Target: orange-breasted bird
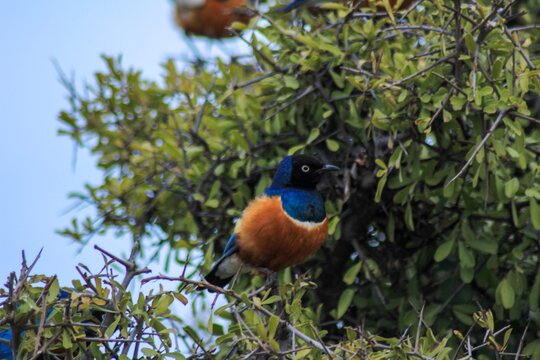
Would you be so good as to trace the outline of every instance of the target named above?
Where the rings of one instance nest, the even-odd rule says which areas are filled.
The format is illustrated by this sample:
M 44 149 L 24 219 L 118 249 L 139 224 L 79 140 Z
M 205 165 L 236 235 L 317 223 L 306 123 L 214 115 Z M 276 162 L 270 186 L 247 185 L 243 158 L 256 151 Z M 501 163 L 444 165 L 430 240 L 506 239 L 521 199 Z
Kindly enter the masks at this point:
M 212 270 L 204 277 L 208 282 L 221 287 L 225 286 L 239 270 L 243 264 L 253 267 L 269 269 L 276 272 L 305 261 L 321 247 L 328 235 L 328 220 L 326 216 L 323 198 L 316 188 L 323 175 L 331 171 L 339 170 L 336 166 L 324 163 L 313 157 L 305 155 L 286 156 L 278 166 L 270 187 L 265 190 L 263 194 L 251 201 L 241 215 L 220 259 L 213 265 Z
M 175 19 L 176 23 L 189 34 L 214 38 L 221 38 L 233 36 L 235 33 L 229 29 L 233 22 L 240 22 L 247 24 L 253 16 L 253 12 L 247 8 L 248 0 L 176 0 Z
M 280 10 L 284 12 L 288 12 L 301 6 L 307 5 L 305 6 L 315 5 L 318 3 L 328 2 L 330 0 L 293 0 Z M 388 0 L 388 4 L 389 4 L 393 11 L 399 11 L 403 10 L 408 9 L 415 0 Z M 385 11 L 384 0 L 353 0 L 352 3 L 356 4 L 360 3 L 358 7 L 368 7 L 373 3 L 379 11 Z

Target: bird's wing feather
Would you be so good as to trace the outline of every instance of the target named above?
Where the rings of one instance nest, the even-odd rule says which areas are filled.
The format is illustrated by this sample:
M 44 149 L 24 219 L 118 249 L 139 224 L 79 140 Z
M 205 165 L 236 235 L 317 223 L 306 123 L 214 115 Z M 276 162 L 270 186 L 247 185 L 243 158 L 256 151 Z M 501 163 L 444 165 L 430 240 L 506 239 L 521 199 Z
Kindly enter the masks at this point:
M 224 249 L 223 253 L 222 258 L 229 256 L 238 250 L 236 243 L 236 234 L 233 233 L 229 239 Z

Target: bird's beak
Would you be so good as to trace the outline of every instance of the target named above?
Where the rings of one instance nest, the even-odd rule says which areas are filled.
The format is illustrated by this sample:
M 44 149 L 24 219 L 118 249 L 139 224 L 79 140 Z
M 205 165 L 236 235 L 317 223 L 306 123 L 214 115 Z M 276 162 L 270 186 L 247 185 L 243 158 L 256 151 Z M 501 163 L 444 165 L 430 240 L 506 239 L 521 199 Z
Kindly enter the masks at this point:
M 329 172 L 336 171 L 340 170 L 339 167 L 329 164 L 325 164 L 321 169 L 317 170 L 318 175 L 319 174 L 323 174 Z

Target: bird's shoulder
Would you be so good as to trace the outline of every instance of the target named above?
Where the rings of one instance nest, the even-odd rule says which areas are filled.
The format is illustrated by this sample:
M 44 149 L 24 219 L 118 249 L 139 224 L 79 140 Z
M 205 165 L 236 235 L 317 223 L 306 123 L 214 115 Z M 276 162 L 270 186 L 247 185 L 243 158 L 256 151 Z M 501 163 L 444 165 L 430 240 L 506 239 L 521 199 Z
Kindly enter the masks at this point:
M 307 190 L 291 188 L 284 188 L 274 189 L 270 188 L 265 191 L 264 196 L 271 197 L 278 197 L 280 201 L 281 209 L 283 211 L 289 216 L 296 220 L 312 222 L 322 222 L 326 216 L 324 206 L 324 201 L 320 193 L 315 190 Z

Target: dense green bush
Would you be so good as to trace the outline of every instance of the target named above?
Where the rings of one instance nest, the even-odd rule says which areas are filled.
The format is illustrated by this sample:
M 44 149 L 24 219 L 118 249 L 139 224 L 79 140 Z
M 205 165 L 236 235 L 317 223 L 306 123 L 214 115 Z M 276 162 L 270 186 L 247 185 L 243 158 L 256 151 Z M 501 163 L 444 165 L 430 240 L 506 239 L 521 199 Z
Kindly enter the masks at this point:
M 62 131 L 96 155 L 105 175 L 102 184 L 87 187 L 77 198 L 97 208 L 96 218 L 78 219 L 62 233 L 84 244 L 95 234 L 111 230 L 132 236 L 134 246 L 124 282 L 105 294 L 89 286 L 100 277 L 76 285 L 78 292 L 90 291 L 95 314 L 98 299 L 110 299 L 116 292 L 115 312 L 101 321 L 106 337 L 128 338 L 149 327 L 161 334 L 162 342 L 149 335 L 139 337 L 155 344 L 145 349 L 146 356 L 175 350 L 163 323 L 164 317 L 183 325 L 182 320 L 166 310 L 175 295 L 182 302 L 189 300 L 196 316 L 202 311 L 215 314 L 199 330 L 181 325 L 173 335 L 189 344 L 195 356 L 211 358 L 299 357 L 316 358 L 393 358 L 444 359 L 470 356 L 487 359 L 521 352 L 540 360 L 539 266 L 540 234 L 540 29 L 536 2 L 424 0 L 408 12 L 381 15 L 340 4 L 325 5 L 329 9 L 315 14 L 303 9 L 293 16 L 270 13 L 254 20 L 243 37 L 253 50 L 252 59 L 210 62 L 181 72 L 173 60 L 166 62 L 162 81 L 146 81 L 139 71 L 124 70 L 118 60 L 106 57 L 107 71 L 97 74 L 88 96 L 69 87 L 72 108 L 61 113 Z M 312 153 L 341 167 L 341 173 L 322 184 L 330 220 L 330 235 L 324 247 L 310 262 L 281 273 L 279 290 L 259 289 L 264 283 L 262 276 L 242 275 L 232 291 L 226 291 L 227 305 L 215 310 L 209 307 L 215 295 L 191 291 L 220 252 L 244 206 L 270 183 L 273 168 L 285 154 L 295 152 Z M 147 258 L 166 254 L 166 269 L 172 261 L 186 266 L 179 292 L 139 298 L 122 290 L 137 272 L 135 262 L 143 252 Z M 111 354 L 120 351 L 112 346 L 98 348 Z M 92 343 L 94 357 L 98 352 L 96 343 Z M 90 342 L 79 342 L 77 346 L 87 347 Z

